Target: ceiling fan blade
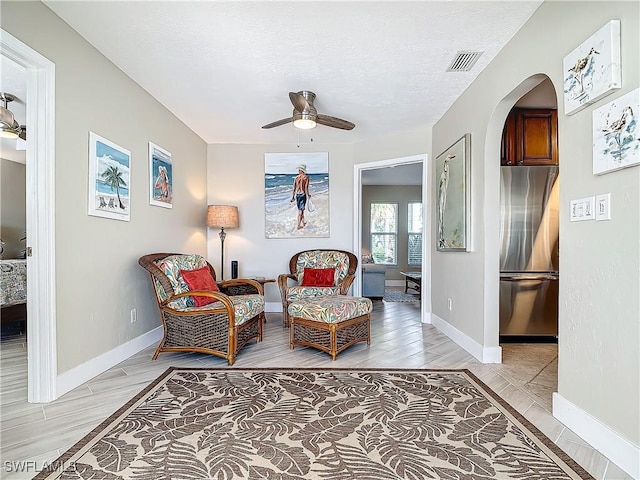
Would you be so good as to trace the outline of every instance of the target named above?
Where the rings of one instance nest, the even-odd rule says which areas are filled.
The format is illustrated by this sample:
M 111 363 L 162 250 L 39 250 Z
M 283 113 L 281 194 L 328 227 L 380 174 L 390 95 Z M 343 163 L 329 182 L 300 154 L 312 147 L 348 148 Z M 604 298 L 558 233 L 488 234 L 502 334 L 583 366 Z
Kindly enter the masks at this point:
M 288 118 L 282 119 L 268 124 L 261 127 L 264 129 L 267 129 L 283 125 L 289 123 L 293 121 L 293 120 L 292 116 Z
M 308 112 L 309 108 L 309 103 L 305 97 L 301 93 L 289 92 L 289 97 L 292 104 L 297 111 L 301 113 L 305 111 L 305 108 Z
M 19 134 L 19 138 L 20 138 L 25 141 L 26 141 L 26 127 L 25 125 L 21 125 L 21 133 Z
M 346 130 L 350 130 L 354 128 L 355 124 L 340 118 L 335 117 L 326 115 L 318 114 L 316 119 L 316 123 L 327 126 L 341 129 Z

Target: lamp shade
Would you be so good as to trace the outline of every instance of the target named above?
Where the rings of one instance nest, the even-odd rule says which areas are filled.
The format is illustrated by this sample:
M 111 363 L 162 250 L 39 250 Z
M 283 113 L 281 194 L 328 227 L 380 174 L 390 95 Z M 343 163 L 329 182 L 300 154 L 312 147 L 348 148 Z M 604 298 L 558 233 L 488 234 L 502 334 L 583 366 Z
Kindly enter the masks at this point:
M 222 205 L 209 205 L 207 211 L 207 226 L 211 227 L 232 228 L 239 228 L 239 223 L 238 209 L 236 206 Z

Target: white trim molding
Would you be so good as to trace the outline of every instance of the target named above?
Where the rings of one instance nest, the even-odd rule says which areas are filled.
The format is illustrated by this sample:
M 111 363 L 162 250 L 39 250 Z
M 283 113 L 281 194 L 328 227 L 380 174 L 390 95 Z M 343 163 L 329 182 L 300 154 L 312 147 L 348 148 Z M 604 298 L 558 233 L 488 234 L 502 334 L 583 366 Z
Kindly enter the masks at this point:
M 640 447 L 632 443 L 578 407 L 567 400 L 558 393 L 554 391 L 552 401 L 552 408 L 553 416 L 606 457 L 635 479 L 640 479 Z
M 5 31 L 0 29 L 0 42 L 2 55 L 26 69 L 27 75 L 26 123 L 29 129 L 26 153 L 26 176 L 27 190 L 26 209 L 27 249 L 33 253 L 27 257 L 27 328 L 29 339 L 27 346 L 28 364 L 28 401 L 34 403 L 47 402 L 55 400 L 57 367 L 55 263 L 55 64 Z
M 111 350 L 69 370 L 61 374 L 57 378 L 57 397 L 61 396 L 111 368 L 144 349 L 159 342 L 163 336 L 163 328 L 160 326 L 131 340 Z
M 502 354 L 501 347 L 487 347 L 480 344 L 438 316 L 438 315 L 431 313 L 431 323 L 439 330 L 446 335 L 457 344 L 481 362 L 486 364 L 491 363 L 501 363 Z

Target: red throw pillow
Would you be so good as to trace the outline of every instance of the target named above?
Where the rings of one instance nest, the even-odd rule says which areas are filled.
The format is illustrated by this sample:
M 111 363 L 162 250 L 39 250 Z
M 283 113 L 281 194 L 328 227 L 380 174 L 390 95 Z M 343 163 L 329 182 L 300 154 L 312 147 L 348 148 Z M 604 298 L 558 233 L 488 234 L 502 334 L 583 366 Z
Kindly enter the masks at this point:
M 334 285 L 335 268 L 304 268 L 303 276 L 301 285 L 305 286 L 330 287 Z
M 220 291 L 212 276 L 208 266 L 207 266 L 194 270 L 179 270 L 190 290 Z M 202 306 L 219 301 L 213 298 L 201 296 L 193 296 L 196 306 Z

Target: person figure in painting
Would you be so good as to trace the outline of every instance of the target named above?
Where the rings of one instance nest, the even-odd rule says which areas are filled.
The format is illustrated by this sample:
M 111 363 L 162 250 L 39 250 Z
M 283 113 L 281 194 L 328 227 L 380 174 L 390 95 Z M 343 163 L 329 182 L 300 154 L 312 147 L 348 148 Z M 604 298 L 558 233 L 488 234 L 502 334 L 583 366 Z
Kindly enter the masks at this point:
M 449 179 L 449 161 L 456 157 L 454 155 L 449 155 L 444 159 L 443 170 L 440 176 L 439 185 L 439 198 L 438 221 L 438 243 L 440 247 L 445 247 L 444 230 L 444 212 L 446 207 L 447 195 L 447 191 Z
M 159 171 L 158 176 L 154 185 L 154 189 L 160 190 L 160 200 L 166 201 L 169 197 L 169 182 L 168 175 L 166 167 L 159 165 Z
M 307 223 L 304 216 L 307 201 L 311 196 L 309 189 L 309 178 L 306 172 L 307 167 L 303 164 L 297 166 L 298 174 L 294 179 L 291 202 L 296 201 L 298 211 L 297 222 L 297 229 L 299 230 L 303 228 Z

